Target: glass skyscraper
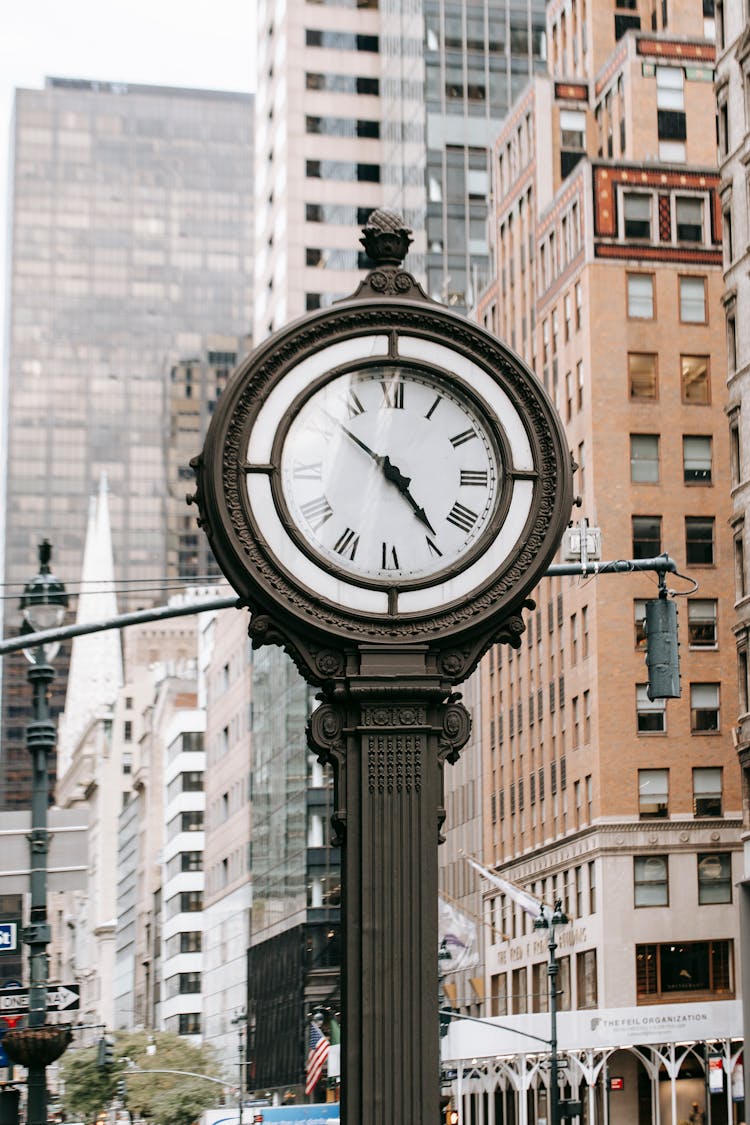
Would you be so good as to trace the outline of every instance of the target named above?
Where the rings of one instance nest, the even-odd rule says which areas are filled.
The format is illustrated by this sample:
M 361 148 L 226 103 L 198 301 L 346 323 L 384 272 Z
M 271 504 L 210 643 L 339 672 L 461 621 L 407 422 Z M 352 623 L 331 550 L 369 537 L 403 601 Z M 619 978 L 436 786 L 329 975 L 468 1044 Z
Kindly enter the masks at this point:
M 133 609 L 165 600 L 170 372 L 177 361 L 209 351 L 208 338 L 217 334 L 245 336 L 251 326 L 252 166 L 253 101 L 250 95 L 50 78 L 42 90 L 17 90 L 13 131 L 9 341 L 6 377 L 7 469 L 5 504 L 5 554 L 6 633 L 13 628 L 14 599 L 35 569 L 36 543 L 45 536 L 54 544 L 53 568 L 73 593 L 80 570 L 89 498 L 102 475 L 107 476 L 120 607 Z M 3 722 L 0 761 L 0 807 L 28 804 L 28 766 L 22 733 L 30 711 L 21 659 L 3 661 Z M 64 691 L 64 659 L 58 659 L 58 696 Z

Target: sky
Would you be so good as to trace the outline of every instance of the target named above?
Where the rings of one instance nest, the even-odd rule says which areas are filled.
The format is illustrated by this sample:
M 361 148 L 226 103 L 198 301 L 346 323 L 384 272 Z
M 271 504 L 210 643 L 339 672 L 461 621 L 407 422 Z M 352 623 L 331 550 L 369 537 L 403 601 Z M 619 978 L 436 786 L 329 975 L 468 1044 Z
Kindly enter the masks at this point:
M 19 0 L 0 0 L 0 264 L 0 341 L 5 339 L 5 288 L 7 269 L 6 233 L 8 158 L 14 89 L 43 87 L 46 76 L 219 89 L 246 92 L 254 90 L 255 62 L 255 0 Z

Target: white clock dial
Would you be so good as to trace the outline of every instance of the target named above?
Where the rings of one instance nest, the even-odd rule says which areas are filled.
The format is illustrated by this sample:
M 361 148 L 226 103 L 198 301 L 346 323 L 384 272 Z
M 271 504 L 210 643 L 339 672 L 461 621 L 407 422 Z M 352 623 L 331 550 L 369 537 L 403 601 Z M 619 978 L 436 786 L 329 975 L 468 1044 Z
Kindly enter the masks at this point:
M 420 582 L 459 566 L 475 552 L 498 507 L 502 480 L 501 453 L 472 398 L 456 380 L 443 379 L 416 366 L 385 362 L 331 378 L 303 401 L 283 437 L 280 460 L 281 495 L 297 534 L 307 548 L 329 566 L 355 579 L 387 583 Z

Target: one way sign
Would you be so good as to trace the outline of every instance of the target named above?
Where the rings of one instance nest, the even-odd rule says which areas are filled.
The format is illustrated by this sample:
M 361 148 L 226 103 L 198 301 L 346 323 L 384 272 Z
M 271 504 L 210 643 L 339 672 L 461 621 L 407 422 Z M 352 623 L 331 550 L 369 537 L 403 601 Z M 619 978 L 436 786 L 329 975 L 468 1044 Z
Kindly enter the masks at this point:
M 64 1011 L 80 1009 L 80 987 L 76 985 L 60 985 L 47 989 L 47 1008 L 51 1010 Z M 0 1015 L 29 1012 L 29 991 L 27 987 L 23 989 L 8 989 L 0 991 Z

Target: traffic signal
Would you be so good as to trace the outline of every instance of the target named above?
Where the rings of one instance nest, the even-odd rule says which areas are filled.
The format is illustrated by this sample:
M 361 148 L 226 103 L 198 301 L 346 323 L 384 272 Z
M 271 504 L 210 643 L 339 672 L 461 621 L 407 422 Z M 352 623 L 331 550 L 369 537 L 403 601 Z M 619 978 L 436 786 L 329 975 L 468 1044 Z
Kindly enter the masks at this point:
M 98 1040 L 97 1065 L 100 1070 L 110 1069 L 114 1064 L 114 1038 L 110 1036 L 103 1036 Z
M 446 1110 L 445 1119 L 445 1125 L 458 1125 L 459 1119 L 458 1110 L 454 1108 L 449 1104 Z
M 650 700 L 680 697 L 680 685 L 679 652 L 677 621 L 677 610 L 674 601 L 663 597 L 645 601 L 646 660 L 648 673 L 647 695 Z
M 127 1097 L 127 1085 L 125 1077 L 122 1077 L 117 1080 L 116 1092 L 117 1090 L 117 1096 L 120 1101 L 124 1103 Z

